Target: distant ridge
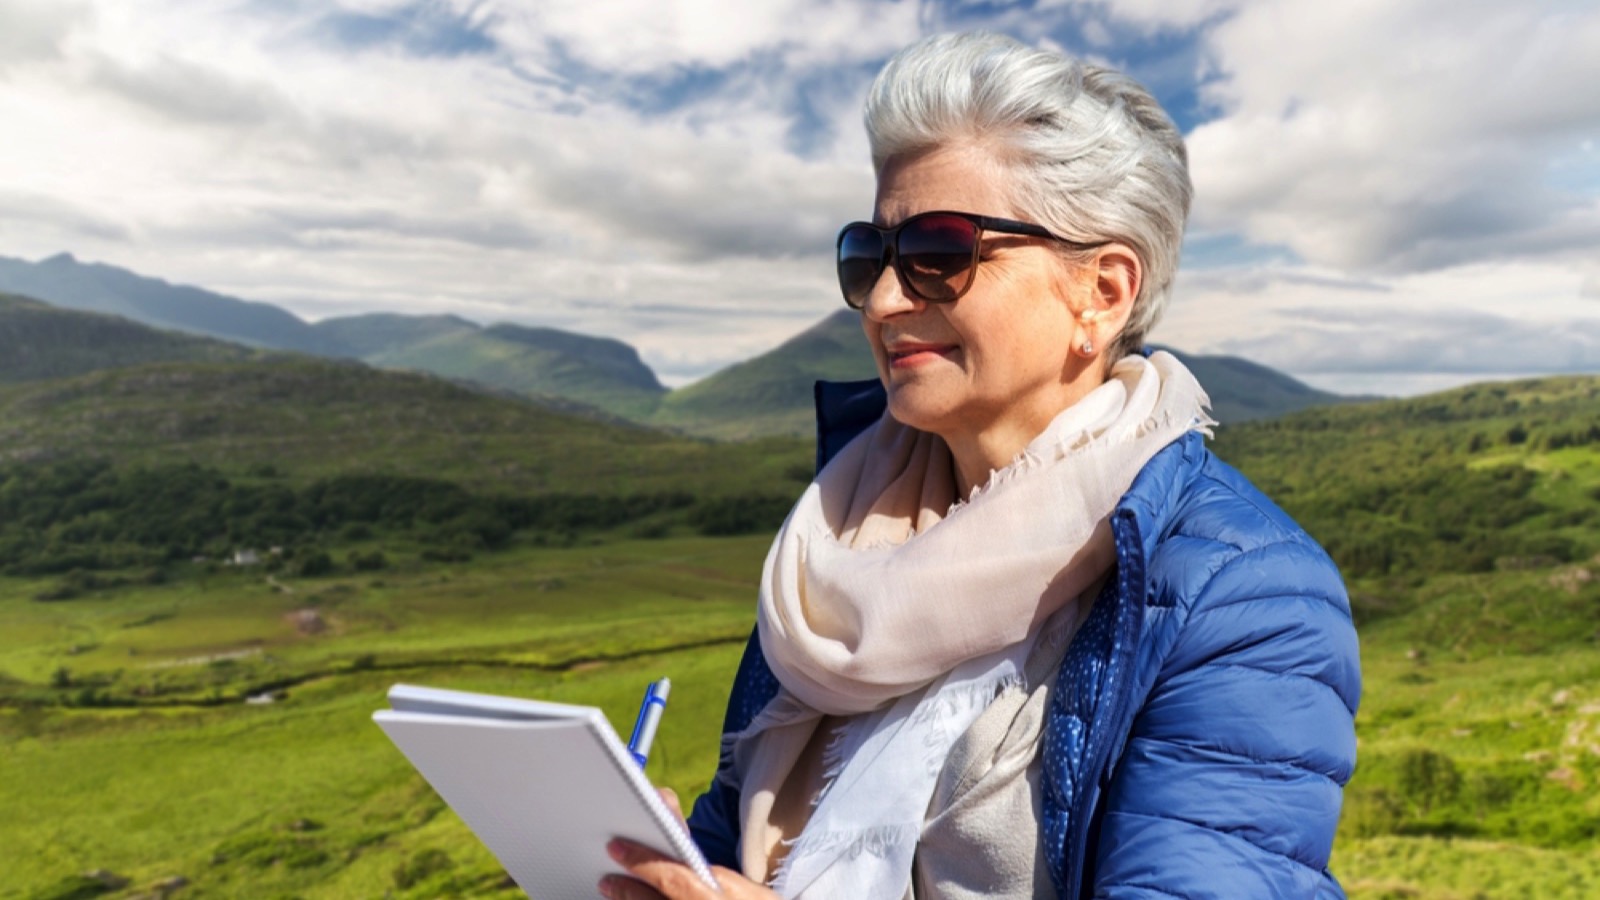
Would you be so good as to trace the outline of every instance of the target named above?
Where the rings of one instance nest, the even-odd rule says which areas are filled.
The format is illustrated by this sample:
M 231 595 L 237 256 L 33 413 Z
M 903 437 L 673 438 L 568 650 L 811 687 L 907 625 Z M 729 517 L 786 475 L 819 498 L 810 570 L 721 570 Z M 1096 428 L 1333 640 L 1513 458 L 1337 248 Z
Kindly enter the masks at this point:
M 763 434 L 810 435 L 814 430 L 812 383 L 817 380 L 841 381 L 876 377 L 876 369 L 856 312 L 843 308 L 766 354 L 728 367 L 697 383 L 669 393 L 651 422 L 718 437 L 740 438 Z M 1351 399 L 1315 389 L 1275 370 L 1236 357 L 1196 355 L 1168 349 L 1189 367 L 1211 396 L 1213 415 L 1224 424 L 1267 418 L 1313 406 L 1343 402 Z
M 876 377 L 876 368 L 859 322 L 859 314 L 842 308 L 771 351 L 723 369 L 694 384 L 673 391 L 665 397 L 650 422 L 708 436 L 734 439 L 776 434 L 810 436 L 815 432 L 812 386 L 816 380 L 844 381 Z
M 817 381 L 873 378 L 875 369 L 855 312 L 840 309 L 769 352 L 730 366 L 686 387 L 668 392 L 632 347 L 618 340 L 506 323 L 484 327 L 458 316 L 382 313 L 336 318 L 310 325 L 283 309 L 143 277 L 113 266 L 81 263 L 67 253 L 34 263 L 0 257 L 0 290 L 26 294 L 59 306 L 118 315 L 159 328 L 174 329 L 262 347 L 357 359 L 379 367 L 428 372 L 545 402 L 560 400 L 637 422 L 707 437 L 739 439 L 773 435 L 809 436 L 812 431 L 812 384 Z M 1352 400 L 1315 389 L 1279 372 L 1235 357 L 1178 354 L 1208 390 L 1215 415 L 1224 425 L 1275 416 L 1307 407 Z
M 475 332 L 480 326 L 455 315 L 414 316 L 390 313 L 374 313 L 355 316 L 325 319 L 312 325 L 314 330 L 343 348 L 347 354 L 364 359 L 403 350 L 413 345 L 447 336 Z
M 23 382 L 68 377 L 104 369 L 158 362 L 240 361 L 266 358 L 267 352 L 217 340 L 155 329 L 117 316 L 62 309 L 31 299 L 0 293 L 0 382 Z
M 1275 417 L 1310 407 L 1375 399 L 1366 397 L 1349 397 L 1319 390 L 1274 369 L 1234 356 L 1193 355 L 1167 347 L 1157 347 L 1171 353 L 1187 366 L 1207 392 L 1212 402 L 1211 413 L 1223 426 L 1244 422 Z
M 246 345 L 328 355 L 341 355 L 342 349 L 318 334 L 310 325 L 283 309 L 269 304 L 246 301 L 194 287 L 175 285 L 109 265 L 80 262 L 70 254 L 63 253 L 35 263 L 0 256 L 0 291 L 24 295 L 65 308 L 123 316 L 152 326 L 210 336 Z

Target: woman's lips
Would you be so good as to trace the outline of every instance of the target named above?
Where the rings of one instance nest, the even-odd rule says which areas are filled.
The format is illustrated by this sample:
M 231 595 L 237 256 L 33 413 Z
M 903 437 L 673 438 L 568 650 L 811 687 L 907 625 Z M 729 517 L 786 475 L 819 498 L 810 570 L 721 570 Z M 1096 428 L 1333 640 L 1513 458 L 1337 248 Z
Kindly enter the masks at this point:
M 947 344 L 917 343 L 899 343 L 885 348 L 891 369 L 897 369 L 914 367 L 927 364 L 948 357 L 955 349 L 955 345 Z

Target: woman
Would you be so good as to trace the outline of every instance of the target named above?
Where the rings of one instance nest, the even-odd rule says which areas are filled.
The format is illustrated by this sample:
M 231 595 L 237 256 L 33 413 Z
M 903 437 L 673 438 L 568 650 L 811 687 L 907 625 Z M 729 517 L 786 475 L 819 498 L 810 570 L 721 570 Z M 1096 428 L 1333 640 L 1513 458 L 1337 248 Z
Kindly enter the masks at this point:
M 1355 747 L 1353 719 L 1359 688 L 1356 640 L 1340 576 L 1322 550 L 1275 506 L 1203 447 L 1206 395 L 1170 354 L 1138 352 L 1170 291 L 1191 191 L 1181 137 L 1150 95 L 1124 76 L 986 34 L 927 39 L 893 58 L 871 88 L 865 114 L 878 180 L 874 222 L 849 224 L 839 235 L 839 274 L 846 303 L 860 310 L 880 383 L 819 391 L 820 455 L 831 456 L 786 521 L 765 563 L 755 637 L 733 686 L 719 771 L 688 823 L 730 897 L 1342 897 L 1326 866 Z M 681 866 L 619 841 L 611 851 L 636 879 L 607 878 L 601 891 L 611 897 L 711 897 Z

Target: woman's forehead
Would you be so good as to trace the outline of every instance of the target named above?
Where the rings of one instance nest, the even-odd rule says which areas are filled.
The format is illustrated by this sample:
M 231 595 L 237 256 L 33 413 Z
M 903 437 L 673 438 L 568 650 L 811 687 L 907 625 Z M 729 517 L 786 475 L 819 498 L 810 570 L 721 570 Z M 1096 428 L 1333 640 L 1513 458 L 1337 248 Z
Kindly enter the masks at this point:
M 874 209 L 874 221 L 881 225 L 892 226 L 914 214 L 935 210 L 951 210 L 1000 217 L 1013 217 L 1017 214 L 1010 200 L 1011 183 L 1008 174 L 991 153 L 980 145 L 965 144 L 938 148 L 905 158 L 892 158 L 884 164 L 879 176 Z

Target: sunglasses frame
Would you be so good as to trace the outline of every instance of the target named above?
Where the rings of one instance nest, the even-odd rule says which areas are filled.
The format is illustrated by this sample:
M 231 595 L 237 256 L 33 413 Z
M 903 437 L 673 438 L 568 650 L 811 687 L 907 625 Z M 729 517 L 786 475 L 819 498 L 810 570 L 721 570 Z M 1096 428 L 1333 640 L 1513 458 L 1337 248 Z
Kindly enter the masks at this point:
M 840 255 L 846 235 L 860 226 L 878 232 L 883 249 L 873 285 L 882 277 L 884 270 L 892 266 L 901 286 L 911 296 L 926 303 L 949 303 L 961 298 L 974 285 L 984 232 L 1044 238 L 1080 249 L 1092 249 L 1108 245 L 1110 241 L 1080 242 L 1058 236 L 1042 226 L 1017 220 L 949 210 L 933 210 L 916 214 L 891 227 L 885 227 L 866 221 L 851 222 L 842 227 L 836 240 L 836 269 L 843 264 Z M 955 217 L 975 226 L 971 259 L 966 268 L 966 279 L 961 288 L 948 298 L 932 298 L 924 296 L 916 287 L 903 268 L 903 258 L 899 251 L 898 242 L 903 229 L 921 220 L 937 216 Z M 853 303 L 840 271 L 840 289 L 847 307 L 859 310 L 865 307 L 865 298 L 860 305 Z

